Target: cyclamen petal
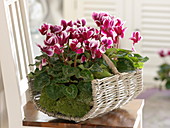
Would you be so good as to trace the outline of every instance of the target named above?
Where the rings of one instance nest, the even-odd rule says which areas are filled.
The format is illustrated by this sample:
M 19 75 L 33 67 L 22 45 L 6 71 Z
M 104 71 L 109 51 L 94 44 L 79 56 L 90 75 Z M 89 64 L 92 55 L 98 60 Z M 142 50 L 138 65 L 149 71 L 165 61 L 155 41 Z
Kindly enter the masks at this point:
M 50 27 L 51 33 L 57 34 L 61 32 L 63 28 L 62 26 L 52 25 Z
M 57 40 L 57 37 L 55 36 L 50 37 L 47 41 L 46 39 L 44 42 L 44 44 L 48 46 L 54 46 L 52 45 L 56 44 Z
M 121 35 L 122 33 L 122 26 L 116 26 L 114 29 L 117 35 Z
M 62 28 L 63 31 L 67 29 L 68 25 L 70 27 L 73 27 L 73 25 L 72 21 L 66 22 L 66 20 L 61 20 L 61 26 L 63 26 L 63 30 Z
M 86 40 L 86 42 L 85 40 L 83 44 L 86 45 L 84 46 L 86 50 L 90 50 L 89 44 L 90 42 Z
M 110 49 L 112 45 L 113 47 L 113 41 L 110 39 L 103 39 L 102 42 L 104 46 L 108 49 L 109 47 Z
M 83 54 L 81 58 L 81 63 L 83 63 L 87 61 L 87 59 Z
M 109 39 L 107 41 L 107 47 L 111 48 L 109 47 L 113 45 L 113 40 Z
M 98 13 L 94 12 L 92 14 L 92 18 L 95 20 L 99 19 L 98 18 Z
M 42 66 L 45 66 L 47 63 L 47 59 L 42 59 Z
M 94 32 L 92 31 L 88 31 L 87 34 L 86 38 L 88 39 L 91 38 Z
M 68 22 L 67 25 L 71 27 L 73 27 L 73 23 L 72 20 Z
M 62 25 L 64 30 L 65 30 L 67 26 L 67 22 L 65 20 L 61 20 L 61 25 Z
M 93 50 L 91 51 L 92 59 L 99 58 L 103 57 L 102 56 L 102 52 L 101 54 L 100 49 L 96 49 L 98 50 Z
M 81 46 L 81 43 L 80 42 L 75 46 L 78 48 L 82 47 Z
M 109 20 L 105 20 L 104 23 L 103 27 L 104 25 L 104 28 L 109 28 L 110 26 Z
M 38 69 L 41 70 L 42 70 L 42 64 L 39 64 Z
M 63 52 L 62 48 L 61 50 L 59 45 L 60 44 L 56 45 L 52 48 L 54 49 L 54 53 L 58 54 L 58 55 L 62 53 Z
M 122 30 L 121 38 L 124 38 L 125 32 L 127 28 L 127 27 Z
M 117 19 L 117 24 L 116 22 L 115 26 L 121 26 L 125 23 L 121 23 L 123 22 L 119 19 Z
M 49 50 L 45 52 L 47 53 L 46 54 L 51 57 L 52 55 L 53 57 L 54 52 Z
M 36 44 L 41 50 L 42 51 L 43 51 L 43 47 L 41 46 L 42 45 Z
M 96 56 L 96 58 L 101 58 L 102 56 L 102 52 L 101 54 L 100 50 L 96 50 L 95 52 Z
M 86 24 L 86 20 L 84 19 L 80 19 L 82 20 L 76 20 L 78 21 L 74 22 L 74 26 L 75 25 L 79 28 L 80 27 L 84 27 Z
M 168 50 L 167 55 L 170 55 L 170 51 L 169 52 Z
M 81 20 L 82 26 L 85 26 L 86 25 L 86 21 L 87 20 L 83 19 Z
M 75 51 L 77 49 L 76 45 L 77 47 L 78 41 L 77 40 L 73 40 L 72 43 L 71 41 L 69 45 L 72 51 Z
M 43 24 L 40 29 L 38 29 L 41 34 L 43 35 L 47 34 L 48 30 L 50 27 L 51 26 L 47 24 Z
M 164 51 L 165 50 L 162 50 L 158 52 L 159 56 L 161 57 L 165 57 L 166 55 Z
M 63 45 L 69 42 L 68 41 L 70 34 L 66 33 L 68 32 L 63 31 L 60 36 L 58 34 L 57 36 L 56 40 L 57 38 L 57 43 L 59 43 L 61 47 L 65 46 Z
M 129 39 L 133 41 L 133 44 L 137 43 L 143 38 L 140 36 L 140 32 L 137 31 L 132 33 L 132 37 Z
M 37 44 L 37 46 L 42 50 L 40 51 L 44 52 L 49 56 L 53 56 L 54 52 L 51 47 L 42 47 L 41 45 Z
M 84 53 L 85 49 L 83 48 L 79 48 L 81 49 L 77 49 L 75 52 L 78 54 L 80 54 Z
M 46 36 L 46 40 L 47 40 L 53 36 L 55 35 L 52 33 L 47 33 Z
M 98 49 L 99 45 L 100 47 L 100 42 L 98 41 L 90 41 L 89 47 L 92 49 L 93 48 Z
M 103 53 L 107 52 L 106 51 L 106 49 L 104 45 L 103 44 L 100 48 L 100 52 Z
M 94 50 L 91 51 L 92 59 L 95 59 L 96 57 L 96 55 Z

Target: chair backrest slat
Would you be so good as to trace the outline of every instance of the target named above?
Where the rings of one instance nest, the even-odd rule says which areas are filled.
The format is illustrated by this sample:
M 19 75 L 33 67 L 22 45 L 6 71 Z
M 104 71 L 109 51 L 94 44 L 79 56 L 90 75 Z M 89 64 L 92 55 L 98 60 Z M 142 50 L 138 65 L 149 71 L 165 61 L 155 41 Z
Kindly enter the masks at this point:
M 34 68 L 32 68 L 27 65 L 34 63 L 33 58 L 33 50 L 30 33 L 28 21 L 27 11 L 25 3 L 25 0 L 0 0 L 0 9 L 1 7 L 0 16 L 0 66 L 1 64 L 3 82 L 6 99 L 7 109 L 8 114 L 9 126 L 11 128 L 17 127 L 18 128 L 22 127 L 22 122 L 23 114 L 22 107 L 25 103 L 27 101 L 26 98 L 26 94 L 28 87 L 26 75 Z

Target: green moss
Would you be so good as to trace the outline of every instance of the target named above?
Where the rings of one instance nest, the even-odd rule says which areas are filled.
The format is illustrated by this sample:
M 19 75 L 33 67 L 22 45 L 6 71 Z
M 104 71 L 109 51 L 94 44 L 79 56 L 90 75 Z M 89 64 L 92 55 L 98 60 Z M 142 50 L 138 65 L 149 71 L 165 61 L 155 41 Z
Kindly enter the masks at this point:
M 91 94 L 90 94 L 86 91 L 82 92 L 79 92 L 78 96 L 74 99 L 70 99 L 69 97 L 69 99 L 66 97 L 61 98 L 58 100 L 54 100 L 50 98 L 46 95 L 45 91 L 42 91 L 40 99 L 40 105 L 44 108 L 49 112 L 57 113 L 61 113 L 67 116 L 78 117 L 83 117 L 90 109 L 91 108 L 90 103 L 92 101 L 92 97 Z
M 49 112 L 55 112 L 53 113 L 58 112 L 56 105 L 56 100 L 49 98 L 49 96 L 47 96 L 47 95 L 44 90 L 43 90 L 41 94 L 40 100 L 39 101 L 40 105 L 44 108 Z
M 59 112 L 65 115 L 70 116 L 77 117 L 81 117 L 85 115 L 90 109 L 90 105 L 84 103 L 73 99 L 69 99 L 69 100 L 65 97 L 57 101 L 57 105 Z

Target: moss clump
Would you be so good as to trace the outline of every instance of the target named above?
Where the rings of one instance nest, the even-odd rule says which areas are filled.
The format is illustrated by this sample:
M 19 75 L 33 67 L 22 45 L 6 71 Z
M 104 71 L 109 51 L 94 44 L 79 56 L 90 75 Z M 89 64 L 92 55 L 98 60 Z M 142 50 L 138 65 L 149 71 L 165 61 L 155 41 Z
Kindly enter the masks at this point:
M 44 92 L 46 91 L 42 91 L 40 99 L 40 105 L 48 111 L 48 112 L 59 113 L 63 114 L 67 116 L 78 117 L 83 117 L 91 108 L 90 102 L 92 101 L 92 95 L 87 91 L 80 91 L 77 97 L 74 99 L 66 97 L 60 98 L 57 100 L 52 99 Z
M 56 100 L 53 99 L 48 96 L 47 95 L 45 92 L 45 90 L 43 90 L 41 94 L 40 100 L 39 101 L 40 105 L 44 108 L 49 112 L 57 112 L 58 111 L 56 105 L 57 105 L 56 102 L 57 104 Z

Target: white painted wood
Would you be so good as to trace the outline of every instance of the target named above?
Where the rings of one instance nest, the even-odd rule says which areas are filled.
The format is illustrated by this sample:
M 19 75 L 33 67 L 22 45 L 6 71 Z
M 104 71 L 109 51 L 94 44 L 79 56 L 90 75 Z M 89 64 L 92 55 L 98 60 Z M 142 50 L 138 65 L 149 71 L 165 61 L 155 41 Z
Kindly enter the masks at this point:
M 133 18 L 134 16 L 132 12 L 134 11 L 133 8 L 133 0 L 124 0 L 123 3 L 122 8 L 123 12 L 124 13 L 120 15 L 124 15 L 123 16 L 122 20 L 125 21 L 125 27 L 129 28 L 125 31 L 125 36 L 123 40 L 121 40 L 121 48 L 131 49 L 132 48 L 132 44 L 130 40 L 128 39 L 131 37 L 131 33 L 134 31 L 133 26 L 133 21 L 134 23 Z
M 170 49 L 170 1 L 168 0 L 134 0 L 134 12 L 133 10 L 134 16 L 134 29 L 138 29 L 140 30 L 143 37 L 143 40 L 139 46 L 138 44 L 137 50 L 141 52 L 141 54 L 148 56 L 151 59 L 145 64 L 144 73 L 144 82 L 148 85 L 157 85 L 157 87 L 160 83 L 156 81 L 154 81 L 154 77 L 156 76 L 156 72 L 158 69 L 158 65 L 162 64 L 163 60 L 159 57 L 158 52 L 159 50 L 164 49 Z
M 87 25 L 94 27 L 96 26 L 92 18 L 92 13 L 95 12 L 106 12 L 117 17 L 123 18 L 123 0 L 77 0 L 77 9 L 76 14 L 77 12 L 77 18 L 85 18 L 87 21 Z
M 26 95 L 26 94 L 28 87 L 26 76 L 28 72 L 32 69 L 27 65 L 34 62 L 33 59 L 32 44 L 30 36 L 30 32 L 29 27 L 28 20 L 25 3 L 25 0 L 0 0 L 0 9 L 1 7 L 0 16 L 1 17 L 0 24 L 0 36 L 1 34 L 0 43 L 0 58 L 1 62 L 2 76 L 6 101 L 8 117 L 9 124 L 9 128 L 21 128 L 22 126 L 22 120 L 24 116 L 23 109 L 22 110 L 23 105 L 27 102 Z
M 77 14 L 76 16 L 77 8 L 77 1 L 79 0 L 63 0 L 63 18 L 67 20 L 73 20 L 77 19 Z

